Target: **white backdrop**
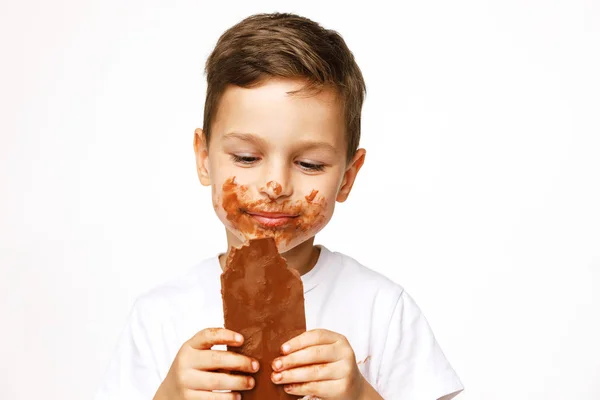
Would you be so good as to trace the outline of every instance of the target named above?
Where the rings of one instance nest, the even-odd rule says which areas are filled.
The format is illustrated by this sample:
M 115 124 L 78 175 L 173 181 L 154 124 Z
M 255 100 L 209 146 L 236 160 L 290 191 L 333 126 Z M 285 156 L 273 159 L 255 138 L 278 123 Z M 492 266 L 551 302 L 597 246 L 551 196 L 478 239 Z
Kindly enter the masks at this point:
M 459 399 L 591 400 L 600 398 L 600 196 L 600 2 L 590 0 L 404 1 L 392 7 L 371 1 L 356 6 L 304 1 L 283 7 L 279 1 L 230 2 L 170 1 L 1 1 L 0 6 L 0 136 L 0 399 L 88 399 L 103 375 L 132 303 L 138 295 L 205 258 L 225 250 L 225 232 L 212 210 L 209 190 L 197 182 L 192 148 L 193 128 L 201 126 L 205 84 L 203 64 L 222 31 L 255 12 L 286 11 L 300 13 L 340 32 L 357 58 L 368 85 L 361 144 L 368 156 L 348 202 L 338 205 L 332 221 L 315 241 L 347 254 L 403 285 L 423 309 L 444 351 L 467 388 Z

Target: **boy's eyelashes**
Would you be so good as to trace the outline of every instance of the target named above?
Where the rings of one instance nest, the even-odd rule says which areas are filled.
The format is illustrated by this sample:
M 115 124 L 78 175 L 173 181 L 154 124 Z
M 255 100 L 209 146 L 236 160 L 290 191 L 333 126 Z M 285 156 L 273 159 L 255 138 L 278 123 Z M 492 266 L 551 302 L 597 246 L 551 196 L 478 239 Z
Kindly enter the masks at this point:
M 322 171 L 326 168 L 324 164 L 316 164 L 300 161 L 295 162 L 300 166 L 301 169 L 311 172 Z M 250 165 L 258 161 L 259 159 L 258 157 L 248 156 L 242 156 L 234 154 L 231 154 L 231 159 L 235 162 L 245 165 Z
M 240 156 L 235 154 L 231 154 L 231 157 L 234 162 L 236 162 L 244 164 L 251 164 L 257 160 L 259 159 L 257 157 L 247 156 Z

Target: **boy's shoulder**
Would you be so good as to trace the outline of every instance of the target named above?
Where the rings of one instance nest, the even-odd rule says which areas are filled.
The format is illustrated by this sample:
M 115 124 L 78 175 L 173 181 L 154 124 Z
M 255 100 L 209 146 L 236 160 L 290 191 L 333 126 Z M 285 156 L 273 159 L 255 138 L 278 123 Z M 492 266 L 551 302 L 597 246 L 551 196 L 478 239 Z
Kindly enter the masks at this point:
M 378 286 L 392 290 L 401 292 L 403 291 L 403 287 L 382 273 L 372 268 L 371 264 L 368 266 L 349 255 L 339 252 L 334 252 L 334 254 L 339 254 L 342 260 L 346 273 L 366 283 L 374 283 Z
M 322 245 L 321 247 L 327 261 L 323 268 L 326 272 L 325 275 L 330 275 L 322 283 L 331 287 L 331 290 L 352 293 L 360 293 L 360 297 L 364 299 L 371 297 L 379 297 L 382 301 L 384 298 L 394 302 L 399 299 L 404 291 L 403 287 L 382 273 L 377 271 L 371 264 L 366 264 L 349 255 L 339 251 L 332 251 Z

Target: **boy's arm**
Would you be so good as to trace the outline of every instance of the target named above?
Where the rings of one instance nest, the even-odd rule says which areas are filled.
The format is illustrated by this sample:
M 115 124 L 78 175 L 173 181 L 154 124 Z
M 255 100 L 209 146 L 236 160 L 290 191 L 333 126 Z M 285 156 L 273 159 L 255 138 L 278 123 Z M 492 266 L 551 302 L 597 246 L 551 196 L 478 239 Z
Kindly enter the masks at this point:
M 377 387 L 381 396 L 386 399 L 435 400 L 450 400 L 463 390 L 463 385 L 443 353 L 425 317 L 413 299 L 403 290 L 399 296 L 390 321 L 377 380 Z

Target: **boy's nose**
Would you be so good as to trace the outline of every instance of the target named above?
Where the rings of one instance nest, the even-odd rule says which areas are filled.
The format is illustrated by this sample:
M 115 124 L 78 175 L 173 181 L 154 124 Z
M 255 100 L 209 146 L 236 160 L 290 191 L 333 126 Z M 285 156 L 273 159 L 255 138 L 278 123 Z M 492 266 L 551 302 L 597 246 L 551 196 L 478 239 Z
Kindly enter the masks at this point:
M 292 195 L 293 191 L 293 185 L 291 179 L 291 172 L 288 167 L 285 160 L 274 159 L 270 163 L 266 165 L 267 168 L 262 169 L 262 179 L 263 185 L 259 188 L 260 192 L 266 194 L 272 201 L 282 197 L 288 197 Z
M 280 180 L 269 180 L 260 189 L 261 193 L 266 194 L 271 200 L 275 200 L 280 197 L 289 197 L 292 191 L 291 186 L 288 182 L 284 182 Z

